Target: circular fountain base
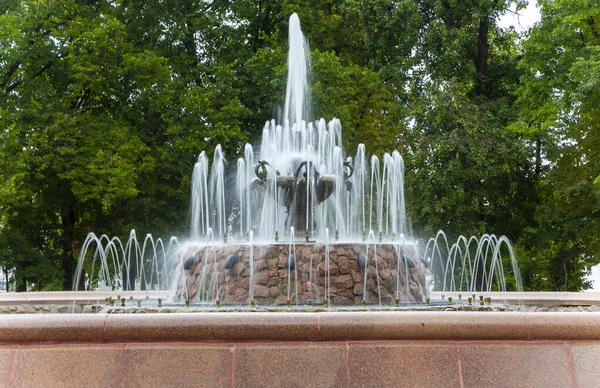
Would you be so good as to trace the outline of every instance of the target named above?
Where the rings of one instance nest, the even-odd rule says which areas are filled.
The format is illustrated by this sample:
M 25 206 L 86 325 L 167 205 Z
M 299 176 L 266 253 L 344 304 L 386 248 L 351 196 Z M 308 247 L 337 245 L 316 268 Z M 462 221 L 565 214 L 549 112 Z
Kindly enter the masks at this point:
M 193 261 L 184 266 L 178 279 L 176 295 L 183 299 L 208 303 L 219 300 L 221 304 L 249 304 L 252 297 L 258 305 L 285 305 L 289 299 L 291 304 L 313 305 L 327 303 L 339 306 L 368 304 L 394 305 L 397 297 L 400 303 L 424 302 L 426 295 L 425 266 L 417 256 L 415 248 L 411 245 L 338 243 L 334 244 L 308 243 L 276 243 L 264 245 L 238 244 L 225 244 L 214 246 L 206 246 L 187 251 L 181 258 L 193 257 Z

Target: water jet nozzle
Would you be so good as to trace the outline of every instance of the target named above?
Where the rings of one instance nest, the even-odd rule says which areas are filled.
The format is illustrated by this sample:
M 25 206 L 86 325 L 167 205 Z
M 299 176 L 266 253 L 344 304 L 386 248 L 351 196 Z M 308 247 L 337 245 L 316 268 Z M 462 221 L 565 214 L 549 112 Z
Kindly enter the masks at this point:
M 251 308 L 255 308 L 255 301 L 256 300 L 252 299 L 250 301 Z
M 382 231 L 379 231 L 379 235 L 378 236 L 379 242 L 382 242 L 383 236 Z
M 215 304 L 216 302 L 216 307 L 219 308 L 220 308 L 221 305 L 220 300 L 221 299 L 216 299 Z
M 157 301 L 159 309 L 160 308 L 162 307 L 162 298 L 158 298 Z
M 275 241 L 277 242 L 279 239 L 279 234 L 277 230 L 275 233 Z
M 398 307 L 399 307 L 399 303 L 400 299 L 399 298 L 395 298 L 395 306 Z
M 308 242 L 310 237 L 310 233 L 308 229 L 307 229 L 305 233 L 306 242 Z
M 125 298 L 124 298 L 119 299 L 121 300 L 121 307 L 125 307 Z
M 291 306 L 291 301 L 290 299 L 286 299 L 286 304 L 287 308 L 290 308 Z
M 328 306 L 328 299 L 324 298 L 326 299 L 323 299 L 323 307 L 327 308 Z

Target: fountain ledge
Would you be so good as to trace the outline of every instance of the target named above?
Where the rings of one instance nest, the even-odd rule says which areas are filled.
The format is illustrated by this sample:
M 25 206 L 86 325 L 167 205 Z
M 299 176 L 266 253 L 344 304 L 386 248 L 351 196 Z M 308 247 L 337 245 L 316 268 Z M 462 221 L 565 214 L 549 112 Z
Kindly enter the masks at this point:
M 0 344 L 7 344 L 150 342 L 258 342 L 281 341 L 291 342 L 370 341 L 440 340 L 447 341 L 539 341 L 600 340 L 600 313 L 593 312 L 585 313 L 455 312 L 342 312 L 311 313 L 299 312 L 275 313 L 231 313 L 196 313 L 120 315 L 116 314 L 64 315 L 59 314 L 31 315 L 9 315 L 0 320 Z
M 10 386 L 220 386 L 333 386 L 356 387 L 374 386 L 453 387 L 488 386 L 550 386 L 573 387 L 596 386 L 600 378 L 600 313 L 388 312 L 368 312 L 204 313 L 142 314 L 113 315 L 88 314 L 8 315 L 0 319 L 0 380 Z

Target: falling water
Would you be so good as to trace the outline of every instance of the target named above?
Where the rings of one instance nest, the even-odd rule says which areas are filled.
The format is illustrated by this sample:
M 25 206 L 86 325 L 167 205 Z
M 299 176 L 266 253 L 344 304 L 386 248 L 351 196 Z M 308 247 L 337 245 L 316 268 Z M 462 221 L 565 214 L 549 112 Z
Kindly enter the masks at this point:
M 191 214 L 192 212 L 191 223 L 191 238 L 196 240 L 201 238 L 201 236 L 205 236 L 210 225 L 209 220 L 209 195 L 207 182 L 208 178 L 208 159 L 205 152 L 203 150 L 199 156 L 197 162 L 194 167 L 192 181 Z
M 210 191 L 214 194 L 211 198 L 212 201 L 211 208 L 216 210 L 215 218 L 216 217 L 213 229 L 217 236 L 223 236 L 227 231 L 227 223 L 225 201 L 225 159 L 220 145 L 218 145 L 215 150 L 213 163 L 209 179 L 210 181 Z
M 251 230 L 248 235 L 248 239 L 250 247 L 249 258 L 249 268 L 250 272 L 249 287 L 249 298 L 251 302 L 254 300 L 254 250 L 253 237 L 253 233 Z
M 236 182 L 238 191 L 239 211 L 239 218 L 240 238 L 244 237 L 244 221 L 247 216 L 246 207 L 248 207 L 248 197 L 245 192 L 247 173 L 245 166 L 245 162 L 243 158 L 239 158 L 237 164 L 237 171 Z
M 325 297 L 328 301 L 328 307 L 331 303 L 331 284 L 330 263 L 329 240 L 329 230 L 330 229 L 326 228 L 325 235 L 325 257 L 324 261 L 325 267 L 325 274 L 324 293 Z
M 253 181 L 254 177 L 254 173 L 253 169 L 254 163 L 254 155 L 252 145 L 246 143 L 245 148 L 245 168 L 246 166 L 245 175 L 245 179 L 244 184 L 249 185 Z M 246 227 L 245 232 L 248 234 L 252 233 L 251 210 L 252 206 L 251 197 L 251 191 L 246 186 L 245 190 L 245 194 L 246 198 L 245 202 L 246 206 Z M 240 189 L 244 190 L 244 186 Z
M 295 242 L 295 232 L 293 226 L 290 229 L 290 239 L 287 259 L 286 263 L 287 271 L 287 300 L 291 300 L 291 273 L 292 269 L 294 270 L 295 278 L 294 276 L 295 287 L 295 291 L 296 305 L 298 305 L 298 301 L 297 266 L 297 259 L 296 255 Z M 291 268 L 292 264 L 295 268 Z
M 313 259 L 311 254 L 308 280 L 315 292 L 315 300 L 320 297 L 319 265 L 324 265 L 324 298 L 331 300 L 330 249 L 329 231 L 335 232 L 335 240 L 351 243 L 362 241 L 366 248 L 363 298 L 368 301 L 367 288 L 369 257 L 375 261 L 374 271 L 380 305 L 381 293 L 377 251 L 382 244 L 392 245 L 397 252 L 396 295 L 400 296 L 400 260 L 404 260 L 404 291 L 409 294 L 409 260 L 418 260 L 429 267 L 431 283 L 427 290 L 440 289 L 444 291 L 505 290 L 507 281 L 504 274 L 509 253 L 514 278 L 520 288 L 520 276 L 512 248 L 507 238 L 490 235 L 467 239 L 462 236 L 451 246 L 442 231 L 426 244 L 423 255 L 420 259 L 406 218 L 404 184 L 405 165 L 401 155 L 395 150 L 382 156 L 369 155 L 364 144 L 358 144 L 354 159 L 346 153 L 342 139 L 343 130 L 339 119 L 312 121 L 309 87 L 310 55 L 308 43 L 302 33 L 298 16 L 294 14 L 290 17 L 289 28 L 288 76 L 283 114 L 278 123 L 275 119 L 265 122 L 259 143 L 245 145 L 242 158 L 237 159 L 234 176 L 226 173 L 227 164 L 221 145 L 216 146 L 211 166 L 205 151 L 201 151 L 193 170 L 191 194 L 190 239 L 179 246 L 177 239 L 171 239 L 167 250 L 161 240 L 146 236 L 140 245 L 133 230 L 125 246 L 118 240 L 89 235 L 81 251 L 76 280 L 82 276 L 86 257 L 92 257 L 91 269 L 98 268 L 100 282 L 125 290 L 170 289 L 176 284 L 171 280 L 178 277 L 183 295 L 187 295 L 187 277 L 190 271 L 184 269 L 184 262 L 191 257 L 204 260 L 196 282 L 198 301 L 206 303 L 219 299 L 222 285 L 219 281 L 220 269 L 215 245 L 248 242 L 250 253 L 250 275 L 249 298 L 254 299 L 254 245 L 273 244 L 276 238 L 289 246 L 288 255 L 295 254 L 297 239 L 305 236 L 311 242 L 326 242 L 324 262 L 318 261 L 313 275 Z M 297 264 L 301 261 L 297 258 L 294 268 L 296 304 L 299 300 Z M 291 265 L 288 259 L 287 296 L 291 298 Z M 92 270 L 86 287 L 90 288 L 95 276 Z
M 284 115 L 284 122 L 288 119 L 291 126 L 296 125 L 298 130 L 301 125 L 302 121 L 308 119 L 310 104 L 309 83 L 310 53 L 307 41 L 302 32 L 298 15 L 294 12 L 289 19 L 289 35 L 288 42 L 289 46 L 288 59 L 288 73 L 285 102 Z
M 498 291 L 507 291 L 506 271 L 503 267 L 502 258 L 503 247 L 508 252 L 515 284 L 517 291 L 522 291 L 522 284 L 521 277 L 514 252 L 508 238 L 504 236 L 498 238 L 494 235 L 484 234 L 481 238 L 460 236 L 454 244 L 450 245 L 444 231 L 439 231 L 434 238 L 429 239 L 423 253 L 424 260 L 429 263 L 429 269 L 432 275 L 430 290 L 436 290 L 454 292 L 475 292 L 479 291 L 490 292 L 494 289 Z M 460 268 L 457 274 L 456 268 Z
M 371 174 L 370 197 L 371 201 L 370 210 L 370 216 L 369 227 L 368 231 L 373 231 L 373 207 L 375 207 L 375 219 L 376 225 L 379 231 L 381 231 L 383 201 L 381 197 L 381 184 L 379 172 L 379 160 L 377 156 L 373 155 L 371 158 Z
M 377 257 L 377 243 L 375 235 L 373 230 L 370 230 L 367 239 L 365 254 L 366 263 L 364 271 L 363 295 L 363 299 L 368 303 L 367 284 L 368 265 L 369 259 L 369 247 L 372 241 L 373 256 L 373 260 L 375 263 L 375 272 L 376 276 L 378 300 L 380 306 L 381 304 L 381 290 L 380 285 L 378 264 Z

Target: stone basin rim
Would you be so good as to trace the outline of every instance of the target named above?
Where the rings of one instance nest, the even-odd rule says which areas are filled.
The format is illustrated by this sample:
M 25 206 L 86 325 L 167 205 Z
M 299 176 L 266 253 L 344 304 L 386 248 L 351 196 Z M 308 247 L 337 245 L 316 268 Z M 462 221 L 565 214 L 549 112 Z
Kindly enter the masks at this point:
M 67 314 L 34 314 L 8 315 L 0 318 L 0 344 L 83 343 L 156 342 L 269 342 L 274 341 L 301 342 L 392 340 L 507 341 L 537 341 L 600 340 L 600 312 L 537 313 L 511 312 L 331 312 L 262 313 L 230 312 L 225 313 L 131 314 Z

